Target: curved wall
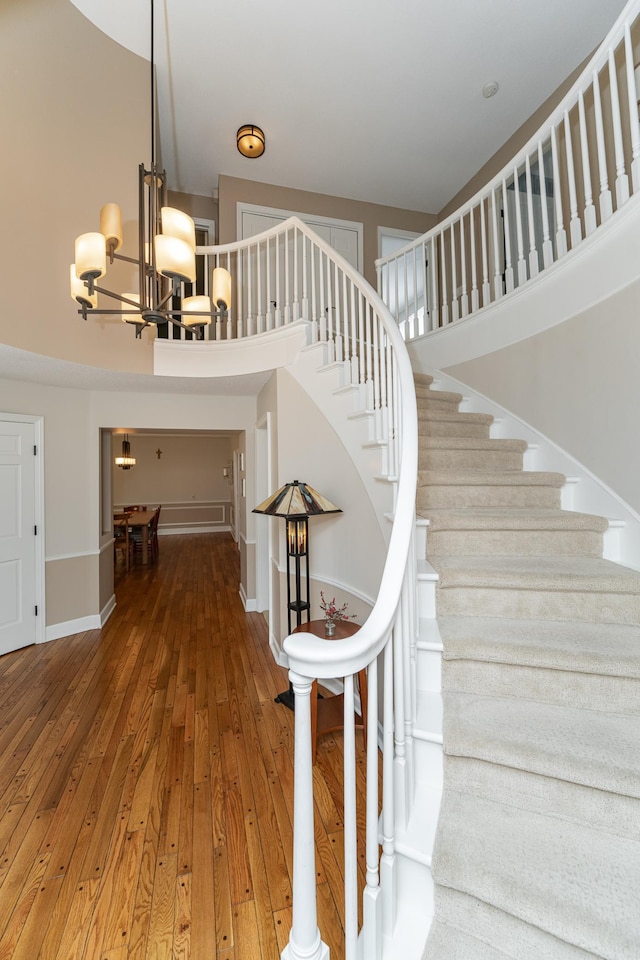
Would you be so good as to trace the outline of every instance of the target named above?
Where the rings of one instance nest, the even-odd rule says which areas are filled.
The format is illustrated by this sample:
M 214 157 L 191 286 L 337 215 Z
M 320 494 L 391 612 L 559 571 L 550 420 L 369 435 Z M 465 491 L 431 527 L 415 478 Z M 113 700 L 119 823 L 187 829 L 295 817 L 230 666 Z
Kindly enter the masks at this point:
M 134 341 L 133 332 L 116 318 L 93 319 L 84 324 L 69 296 L 69 267 L 74 255 L 74 239 L 80 233 L 99 229 L 99 211 L 104 202 L 117 201 L 122 206 L 125 231 L 125 252 L 134 255 L 137 242 L 137 174 L 139 162 L 149 163 L 149 64 L 104 36 L 67 0 L 4 0 L 0 14 L 0 57 L 3 94 L 0 98 L 2 211 L 3 228 L 0 232 L 0 260 L 5 278 L 0 319 L 0 342 L 41 354 L 93 365 L 152 373 L 152 331 L 145 331 L 142 341 Z M 109 268 L 108 274 L 122 290 L 133 280 L 132 266 Z
M 637 442 L 637 412 L 640 408 L 640 264 L 637 239 L 640 234 L 640 198 L 637 194 L 625 207 L 579 247 L 516 293 L 467 321 L 462 321 L 410 345 L 416 370 L 441 369 L 513 412 L 576 458 L 636 511 L 640 511 L 640 447 Z

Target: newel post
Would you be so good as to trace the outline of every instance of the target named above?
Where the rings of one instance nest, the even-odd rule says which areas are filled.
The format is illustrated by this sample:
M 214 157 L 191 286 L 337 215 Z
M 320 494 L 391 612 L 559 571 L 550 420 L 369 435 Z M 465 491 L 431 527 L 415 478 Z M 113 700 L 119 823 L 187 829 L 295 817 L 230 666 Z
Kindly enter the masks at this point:
M 310 698 L 312 680 L 290 670 L 289 675 L 295 693 L 294 791 L 293 870 L 293 919 L 289 942 L 282 953 L 281 960 L 329 960 L 329 947 L 321 940 L 317 922 L 314 819 L 313 801 Z

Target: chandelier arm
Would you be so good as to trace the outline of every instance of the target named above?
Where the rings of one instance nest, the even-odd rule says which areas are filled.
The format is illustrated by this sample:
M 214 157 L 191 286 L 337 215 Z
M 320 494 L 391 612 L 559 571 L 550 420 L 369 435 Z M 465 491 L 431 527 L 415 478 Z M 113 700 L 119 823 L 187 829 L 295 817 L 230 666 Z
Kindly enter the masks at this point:
M 133 312 L 140 312 L 141 308 L 140 304 L 122 295 L 94 285 L 94 290 L 98 293 L 128 304 L 137 309 Z M 109 312 L 113 313 L 128 312 L 126 311 L 118 311 L 114 310 L 110 311 L 103 311 L 92 309 L 92 313 Z
M 114 260 L 119 260 L 127 262 L 138 265 L 140 264 L 140 258 L 135 258 L 114 252 L 113 257 Z

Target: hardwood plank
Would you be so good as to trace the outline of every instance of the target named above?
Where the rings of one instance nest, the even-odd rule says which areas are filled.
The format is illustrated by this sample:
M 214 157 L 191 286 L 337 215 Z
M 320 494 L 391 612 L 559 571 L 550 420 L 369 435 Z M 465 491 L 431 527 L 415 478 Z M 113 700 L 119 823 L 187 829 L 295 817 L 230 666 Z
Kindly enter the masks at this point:
M 106 627 L 0 657 L 0 945 L 0 957 L 51 960 L 147 960 L 147 956 L 172 956 L 177 960 L 277 960 L 288 940 L 291 918 L 293 747 L 293 714 L 272 699 L 289 681 L 272 657 L 264 616 L 244 613 L 238 594 L 239 554 L 229 534 L 202 535 L 164 538 L 158 562 L 120 574 L 116 584 L 118 603 Z M 325 736 L 319 746 L 314 776 L 319 917 L 334 929 L 321 935 L 331 944 L 333 960 L 342 958 L 342 736 Z M 364 782 L 364 769 L 359 750 L 356 779 L 359 790 Z M 364 825 L 359 801 L 358 832 Z

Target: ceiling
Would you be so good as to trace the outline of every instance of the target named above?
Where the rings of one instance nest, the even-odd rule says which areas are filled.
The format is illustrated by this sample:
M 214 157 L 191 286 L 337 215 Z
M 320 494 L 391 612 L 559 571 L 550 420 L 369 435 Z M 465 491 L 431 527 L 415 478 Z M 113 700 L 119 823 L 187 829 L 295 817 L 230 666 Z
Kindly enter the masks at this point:
M 202 0 L 155 0 L 160 142 L 172 189 L 212 197 L 222 174 L 436 214 L 604 37 L 624 5 L 623 0 L 408 0 L 325 0 L 319 5 L 294 0 L 238 0 L 216 4 Z M 149 58 L 150 0 L 71 0 L 79 10 L 115 40 L 141 55 Z M 246 160 L 235 150 L 235 130 L 244 123 L 256 123 L 266 131 L 267 149 L 260 159 Z M 499 84 L 497 96 L 484 100 L 481 89 L 492 80 Z

